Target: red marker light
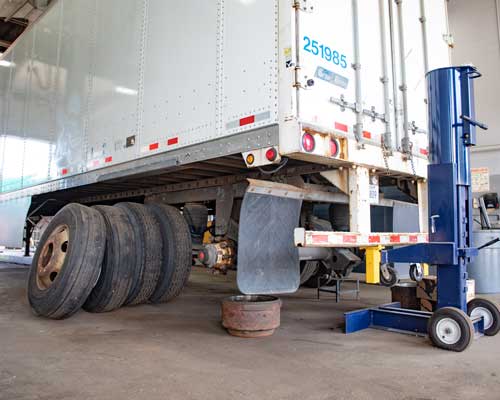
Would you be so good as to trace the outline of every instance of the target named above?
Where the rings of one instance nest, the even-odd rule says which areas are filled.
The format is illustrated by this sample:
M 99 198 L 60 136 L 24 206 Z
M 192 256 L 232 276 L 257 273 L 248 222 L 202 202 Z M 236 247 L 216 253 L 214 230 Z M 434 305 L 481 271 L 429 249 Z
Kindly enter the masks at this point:
M 275 148 L 271 148 L 266 151 L 266 159 L 271 162 L 274 162 L 277 158 L 278 155 L 277 152 Z
M 302 143 L 303 149 L 307 152 L 313 152 L 315 148 L 315 140 L 312 134 L 308 133 L 305 133 L 302 138 Z
M 330 141 L 330 156 L 332 157 L 336 157 L 339 155 L 340 151 L 340 147 L 339 143 L 336 139 L 332 138 Z

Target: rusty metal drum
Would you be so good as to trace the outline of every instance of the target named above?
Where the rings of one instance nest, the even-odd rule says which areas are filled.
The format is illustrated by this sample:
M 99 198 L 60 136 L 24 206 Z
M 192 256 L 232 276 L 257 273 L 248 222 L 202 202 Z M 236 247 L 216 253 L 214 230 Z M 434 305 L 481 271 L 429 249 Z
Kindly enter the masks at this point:
M 240 296 L 232 296 L 222 301 L 222 324 L 227 330 L 229 334 L 240 337 L 251 338 L 271 336 L 280 325 L 280 318 L 281 300 L 276 297 L 259 295 L 249 296 L 242 295 Z

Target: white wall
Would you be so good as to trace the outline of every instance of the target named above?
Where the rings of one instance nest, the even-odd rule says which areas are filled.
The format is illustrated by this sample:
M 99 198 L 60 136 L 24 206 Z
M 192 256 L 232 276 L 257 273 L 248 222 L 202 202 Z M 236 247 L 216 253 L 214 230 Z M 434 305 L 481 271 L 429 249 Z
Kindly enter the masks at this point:
M 473 63 L 484 76 L 476 81 L 476 114 L 477 119 L 488 124 L 490 129 L 485 132 L 478 129 L 478 146 L 472 151 L 472 167 L 489 167 L 492 178 L 492 189 L 500 192 L 500 187 L 495 187 L 496 175 L 500 175 L 500 49 L 498 11 L 500 1 L 494 0 L 449 0 L 448 8 L 450 29 L 455 41 L 455 45 L 452 51 L 452 62 L 457 65 Z

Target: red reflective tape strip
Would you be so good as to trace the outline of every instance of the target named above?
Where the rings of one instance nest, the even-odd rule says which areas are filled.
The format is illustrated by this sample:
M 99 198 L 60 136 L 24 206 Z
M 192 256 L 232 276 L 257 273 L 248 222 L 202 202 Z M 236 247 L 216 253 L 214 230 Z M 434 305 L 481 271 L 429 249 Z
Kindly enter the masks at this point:
M 418 243 L 418 236 L 416 235 L 410 235 L 409 240 L 410 243 Z
M 67 175 L 69 171 L 67 171 L 69 170 L 65 168 L 61 170 L 61 174 L 63 175 Z
M 390 238 L 390 243 L 399 243 L 400 241 L 400 236 L 398 235 L 391 235 Z
M 110 156 L 105 158 L 105 163 L 109 163 L 113 161 L 113 158 Z
M 381 237 L 378 235 L 372 235 L 370 236 L 369 237 L 369 243 L 379 243 L 381 241 Z
M 335 129 L 338 130 L 342 131 L 347 133 L 348 131 L 348 127 L 347 125 L 336 122 L 335 123 Z
M 317 244 L 325 244 L 329 242 L 329 238 L 328 235 L 324 235 L 314 234 L 312 236 L 312 243 Z
M 344 235 L 343 238 L 343 243 L 348 243 L 353 244 L 357 243 L 357 236 L 355 235 Z
M 159 147 L 159 143 L 154 143 L 149 145 L 149 149 L 150 151 L 155 150 L 157 150 Z
M 250 116 L 240 119 L 239 123 L 240 127 L 243 126 L 255 123 L 255 115 L 251 115 L 253 116 Z
M 372 137 L 372 136 L 371 132 L 365 131 L 363 131 L 363 137 L 367 139 L 371 139 Z
M 176 137 L 174 138 L 168 139 L 167 144 L 169 146 L 175 145 L 179 143 L 178 137 Z
M 420 149 L 420 153 L 423 155 L 427 156 L 429 153 L 427 149 Z

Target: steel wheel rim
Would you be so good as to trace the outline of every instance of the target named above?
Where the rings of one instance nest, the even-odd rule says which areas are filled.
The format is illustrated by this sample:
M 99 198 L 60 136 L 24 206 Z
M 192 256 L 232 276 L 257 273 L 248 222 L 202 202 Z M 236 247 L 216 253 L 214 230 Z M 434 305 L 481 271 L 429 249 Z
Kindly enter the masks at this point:
M 442 318 L 436 325 L 436 331 L 437 335 L 442 342 L 448 345 L 454 345 L 460 340 L 462 332 L 460 326 L 454 319 L 448 318 Z
M 471 314 L 471 318 L 473 319 L 477 317 L 483 317 L 484 325 L 484 329 L 486 330 L 490 328 L 493 324 L 494 317 L 490 310 L 484 307 L 477 307 L 472 310 Z
M 36 278 L 37 287 L 41 290 L 45 290 L 49 289 L 59 276 L 64 265 L 69 246 L 69 229 L 67 225 L 60 225 L 50 235 L 45 242 L 38 258 Z

